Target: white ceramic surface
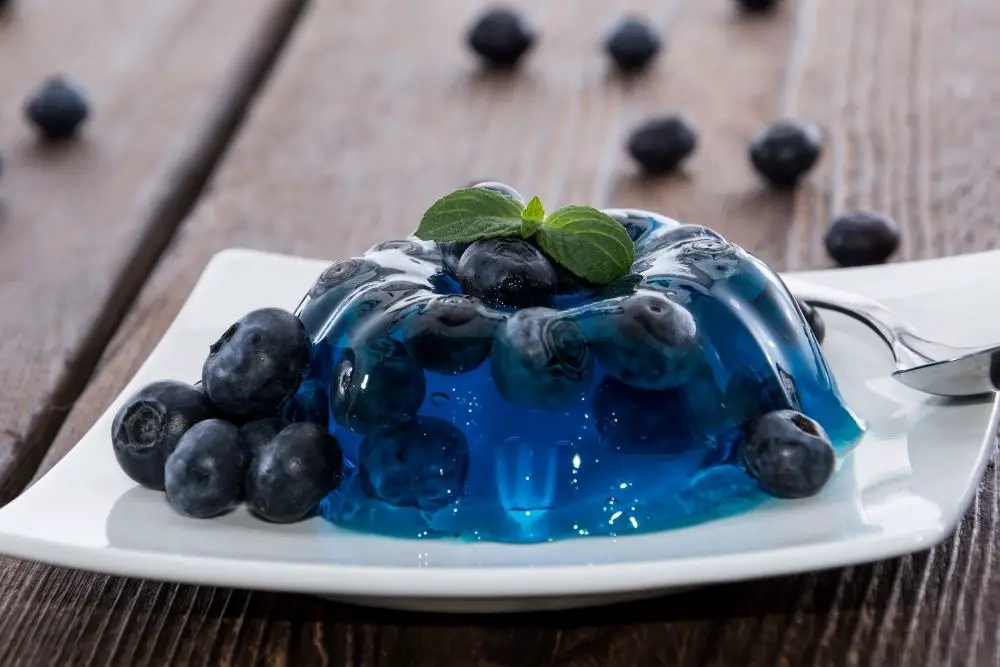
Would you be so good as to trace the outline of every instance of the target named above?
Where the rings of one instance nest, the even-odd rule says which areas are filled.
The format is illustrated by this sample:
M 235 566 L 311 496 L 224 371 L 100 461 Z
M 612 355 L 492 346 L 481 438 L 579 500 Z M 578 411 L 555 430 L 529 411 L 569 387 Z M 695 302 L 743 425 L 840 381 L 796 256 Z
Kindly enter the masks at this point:
M 160 494 L 136 487 L 117 467 L 109 441 L 110 423 L 123 398 L 155 378 L 197 379 L 207 347 L 230 323 L 249 310 L 265 306 L 294 307 L 326 262 L 234 250 L 217 255 L 155 350 L 121 395 L 73 450 L 43 478 L 0 511 L 0 553 L 80 569 L 179 582 L 312 593 L 375 606 L 436 611 L 492 612 L 575 607 L 653 595 L 695 585 L 840 566 L 926 549 L 948 536 L 969 504 L 993 447 L 998 411 L 990 401 L 951 403 L 918 394 L 888 378 L 891 362 L 887 349 L 865 327 L 839 315 L 827 314 L 828 335 L 824 349 L 846 399 L 869 425 L 869 432 L 831 484 L 816 498 L 794 502 L 774 501 L 750 513 L 681 530 L 621 539 L 595 538 L 526 546 L 390 539 L 347 532 L 317 519 L 290 526 L 266 525 L 241 510 L 218 520 L 198 521 L 173 514 Z M 1000 252 L 864 269 L 815 272 L 787 276 L 789 287 L 804 279 L 862 293 L 885 302 L 929 336 L 960 345 L 1000 341 L 1000 317 L 982 305 L 1000 303 Z

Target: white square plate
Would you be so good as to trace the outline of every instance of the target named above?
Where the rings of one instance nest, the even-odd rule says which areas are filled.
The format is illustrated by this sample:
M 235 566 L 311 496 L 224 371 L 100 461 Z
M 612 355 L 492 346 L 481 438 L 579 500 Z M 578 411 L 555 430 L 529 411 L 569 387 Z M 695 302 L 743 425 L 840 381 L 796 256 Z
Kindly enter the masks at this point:
M 436 611 L 508 611 L 575 607 L 653 595 L 695 585 L 834 567 L 885 558 L 927 548 L 948 537 L 968 506 L 994 446 L 998 412 L 991 400 L 950 402 L 917 393 L 890 379 L 891 359 L 885 346 L 863 326 L 836 314 L 826 314 L 828 333 L 823 348 L 849 405 L 868 423 L 868 433 L 833 481 L 818 497 L 802 501 L 774 501 L 746 514 L 674 531 L 623 538 L 590 538 L 535 545 L 474 544 L 384 538 L 349 532 L 317 519 L 286 526 L 265 524 L 241 510 L 214 521 L 186 519 L 170 511 L 161 494 L 139 488 L 118 469 L 110 442 L 110 421 L 124 398 L 154 379 L 197 379 L 208 345 L 232 322 L 249 310 L 270 305 L 292 309 L 327 262 L 232 249 L 215 256 L 174 322 L 128 386 L 74 449 L 37 483 L 0 511 L 0 552 L 16 557 L 112 574 L 200 584 L 309 593 L 375 606 Z M 813 272 L 785 276 L 792 291 L 800 279 L 854 291 L 883 301 L 931 338 L 968 345 L 1000 341 L 1000 318 L 982 304 L 1000 303 L 1000 251 L 924 262 L 860 269 Z

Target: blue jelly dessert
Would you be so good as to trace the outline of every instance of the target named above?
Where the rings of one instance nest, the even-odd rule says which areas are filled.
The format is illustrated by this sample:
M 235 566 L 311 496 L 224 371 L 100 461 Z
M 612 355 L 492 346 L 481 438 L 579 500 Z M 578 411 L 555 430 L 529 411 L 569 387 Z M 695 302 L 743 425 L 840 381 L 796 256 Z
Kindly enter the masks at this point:
M 745 510 L 770 497 L 798 498 L 817 492 L 831 475 L 837 459 L 859 439 L 863 428 L 841 398 L 815 338 L 794 298 L 769 266 L 708 228 L 681 224 L 646 211 L 612 210 L 603 212 L 625 230 L 636 259 L 619 278 L 597 284 L 552 260 L 544 242 L 508 235 L 469 242 L 434 242 L 414 237 L 379 244 L 361 256 L 336 262 L 321 274 L 296 311 L 313 345 L 307 373 L 285 413 L 323 422 L 342 447 L 345 463 L 342 484 L 321 502 L 321 513 L 330 521 L 356 530 L 405 537 L 448 537 L 509 542 L 532 542 L 583 536 L 617 536 L 678 527 Z M 520 205 L 520 195 L 492 187 Z
M 819 348 L 823 328 L 819 313 L 799 305 L 770 267 L 713 231 L 641 211 L 567 206 L 547 214 L 537 197 L 527 201 L 504 184 L 485 183 L 444 196 L 428 209 L 411 238 L 380 243 L 361 256 L 338 261 L 322 271 L 294 313 L 272 308 L 250 312 L 232 325 L 208 349 L 199 384 L 163 380 L 144 387 L 122 404 L 111 427 L 113 451 L 123 473 L 147 488 L 165 491 L 167 503 L 183 516 L 201 519 L 222 515 L 242 503 L 261 520 L 287 524 L 316 514 L 349 529 L 408 538 L 448 538 L 523 543 L 587 536 L 618 536 L 675 528 L 744 511 L 772 497 L 788 502 L 820 493 L 835 471 L 838 461 L 862 435 L 862 426 L 842 400 Z

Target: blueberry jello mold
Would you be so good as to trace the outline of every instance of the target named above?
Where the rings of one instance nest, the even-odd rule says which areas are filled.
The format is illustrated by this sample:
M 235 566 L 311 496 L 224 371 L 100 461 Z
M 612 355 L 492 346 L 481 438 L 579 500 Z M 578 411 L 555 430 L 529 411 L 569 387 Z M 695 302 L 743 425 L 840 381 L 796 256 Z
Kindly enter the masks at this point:
M 546 217 L 537 198 L 528 203 L 505 184 L 487 183 L 471 189 L 522 215 L 524 223 L 514 235 L 499 229 L 502 219 L 476 223 L 492 237 L 437 242 L 416 237 L 379 243 L 362 255 L 335 262 L 320 274 L 293 314 L 275 309 L 254 310 L 228 329 L 210 349 L 199 384 L 164 381 L 145 387 L 121 407 L 113 426 L 114 452 L 124 472 L 147 487 L 166 491 L 167 501 L 181 514 L 204 519 L 227 511 L 243 500 L 258 518 L 285 523 L 316 514 L 348 529 L 407 538 L 449 538 L 520 543 L 589 536 L 618 536 L 675 528 L 745 511 L 770 498 L 795 499 L 819 493 L 864 430 L 842 400 L 819 347 L 823 324 L 817 311 L 803 310 L 769 266 L 712 230 L 641 210 L 568 207 Z M 572 235 L 551 243 L 539 230 L 549 223 L 591 235 L 576 248 Z M 629 258 L 617 272 L 587 270 L 588 262 L 607 262 L 607 257 Z M 613 236 L 618 248 L 600 246 Z

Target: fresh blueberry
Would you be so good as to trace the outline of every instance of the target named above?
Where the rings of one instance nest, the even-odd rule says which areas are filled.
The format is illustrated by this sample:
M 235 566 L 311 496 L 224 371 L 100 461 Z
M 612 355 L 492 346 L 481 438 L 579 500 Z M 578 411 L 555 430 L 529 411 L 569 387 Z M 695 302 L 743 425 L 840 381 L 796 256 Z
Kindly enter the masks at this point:
M 681 385 L 690 377 L 701 355 L 698 331 L 693 317 L 687 309 L 657 292 L 642 291 L 622 300 L 619 308 L 611 315 L 607 330 L 590 341 L 598 359 L 610 375 L 631 386 L 646 389 L 665 389 Z
M 202 383 L 209 400 L 225 415 L 242 421 L 262 418 L 276 413 L 297 390 L 310 358 L 310 342 L 302 323 L 292 314 L 276 308 L 268 308 L 253 311 L 231 326 L 211 348 L 202 370 Z
M 780 0 L 736 0 L 737 4 L 741 10 L 751 13 L 758 13 L 770 11 L 774 9 L 780 4 Z
M 836 464 L 835 452 L 828 436 L 820 425 L 805 415 L 791 410 L 779 410 L 762 416 L 752 424 L 742 444 L 741 457 L 748 474 L 769 494 L 776 497 L 793 499 L 813 496 L 823 488 L 832 475 Z
M 136 393 L 118 410 L 112 425 L 112 439 L 115 456 L 123 471 L 132 479 L 144 487 L 157 490 L 164 490 L 164 466 L 168 457 L 188 429 L 211 416 L 210 406 L 204 394 L 190 385 L 181 382 L 166 380 L 152 383 Z
M 282 414 L 248 422 L 239 428 L 240 434 L 247 452 L 251 459 L 255 458 L 262 449 L 284 428 L 290 423 Z
M 579 327 L 572 320 L 560 316 L 556 311 L 544 308 L 530 308 L 516 313 L 499 328 L 493 346 L 491 361 L 492 376 L 500 394 L 507 402 L 515 405 L 553 410 L 565 410 L 581 399 L 591 381 L 593 366 L 593 356 Z
M 656 28 L 647 20 L 637 17 L 626 17 L 619 22 L 609 34 L 605 41 L 605 49 L 618 68 L 625 73 L 631 73 L 644 69 L 660 51 L 662 47 L 662 39 Z
M 176 448 L 167 460 L 165 468 L 165 486 L 167 502 L 176 510 L 182 514 L 196 518 L 208 518 L 220 515 L 235 508 L 243 494 L 244 482 L 250 458 L 237 428 L 230 423 L 217 419 L 208 419 L 193 426 L 182 436 Z
M 750 143 L 749 154 L 752 165 L 763 178 L 776 187 L 794 187 L 812 169 L 819 160 L 822 150 L 822 135 L 819 127 L 810 122 L 798 120 L 782 120 L 767 125 L 760 129 Z
M 452 274 L 456 274 L 462 256 L 471 243 L 450 242 L 446 242 L 439 245 L 441 251 L 443 267 Z
M 489 356 L 494 333 L 500 320 L 495 317 L 490 317 L 476 299 L 462 295 L 443 295 L 435 297 L 419 307 L 404 320 L 402 327 L 402 338 L 408 354 L 428 371 L 452 375 L 468 372 L 478 367 Z
M 810 304 L 804 301 L 798 301 L 798 304 L 818 343 L 822 343 L 825 338 L 826 329 L 824 320 L 818 310 Z
M 368 250 L 366 254 L 389 251 L 398 252 L 413 257 L 430 261 L 440 261 L 441 258 L 439 248 L 433 243 L 410 239 L 388 240 L 377 244 Z
M 826 249 L 831 258 L 841 266 L 865 266 L 885 262 L 898 248 L 900 240 L 900 231 L 896 222 L 885 216 L 870 212 L 853 212 L 836 216 L 830 222 L 825 238 Z
M 508 8 L 493 8 L 482 14 L 470 28 L 467 38 L 469 47 L 488 65 L 499 68 L 510 68 L 517 64 L 521 59 L 533 46 L 536 38 L 536 31 L 520 13 Z
M 552 264 L 538 248 L 524 240 L 513 238 L 499 238 L 478 241 L 472 244 L 463 255 L 458 267 L 457 278 L 464 291 L 494 307 L 519 308 L 550 305 L 556 293 L 558 277 Z
M 424 399 L 426 388 L 424 373 L 419 364 L 410 357 L 402 343 L 388 336 L 369 340 L 360 348 L 346 350 L 334 370 L 330 390 L 332 415 L 338 424 L 360 434 L 367 434 L 380 430 L 396 428 L 410 420 L 417 412 Z
M 310 423 L 300 423 L 287 426 L 262 448 L 251 464 L 246 477 L 246 503 L 252 513 L 270 522 L 288 523 L 300 520 L 312 512 L 320 501 L 339 485 L 343 461 L 342 451 L 338 442 L 324 427 Z
M 769 412 L 784 410 L 796 410 L 801 408 L 793 377 L 778 365 L 775 370 L 769 368 L 759 372 L 748 366 L 742 366 L 731 375 L 726 387 L 724 402 L 730 417 L 736 424 L 742 425 L 750 422 Z
M 54 76 L 45 81 L 41 87 L 31 95 L 25 106 L 25 115 L 43 137 L 48 140 L 61 140 L 70 138 L 75 135 L 79 127 L 86 119 L 89 113 L 88 104 L 81 90 L 60 76 Z
M 603 211 L 624 227 L 633 243 L 637 243 L 653 229 L 653 221 L 647 216 L 643 216 L 633 212 L 613 211 Z
M 681 393 L 675 389 L 656 391 L 636 388 L 609 377 L 598 386 L 593 399 L 593 406 L 597 429 L 603 442 L 617 451 L 639 453 L 679 454 L 699 445 L 691 430 Z
M 473 186 L 493 191 L 504 195 L 512 199 L 521 206 L 525 206 L 525 201 L 521 193 L 510 186 L 500 182 L 490 181 L 478 182 Z
M 453 503 L 463 495 L 469 466 L 470 454 L 467 440 L 460 430 L 447 421 L 431 417 L 418 417 L 398 429 L 370 435 L 363 440 L 359 450 L 359 475 L 362 489 L 370 496 L 399 507 L 414 507 L 424 511 L 437 511 Z
M 673 114 L 650 120 L 636 127 L 630 135 L 627 145 L 629 153 L 645 173 L 652 175 L 665 175 L 677 170 L 681 163 L 695 151 L 698 142 L 696 132 L 690 122 L 680 115 Z

